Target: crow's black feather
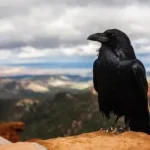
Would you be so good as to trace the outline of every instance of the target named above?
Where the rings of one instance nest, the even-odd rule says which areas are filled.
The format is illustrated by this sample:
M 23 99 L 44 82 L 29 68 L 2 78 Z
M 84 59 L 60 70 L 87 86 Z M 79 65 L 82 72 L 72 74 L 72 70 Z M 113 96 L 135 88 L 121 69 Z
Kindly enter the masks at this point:
M 140 131 L 144 132 L 149 133 L 149 122 L 148 99 L 147 97 L 148 85 L 144 66 L 141 61 L 137 59 L 135 55 L 134 50 L 128 37 L 125 33 L 117 29 L 110 29 L 102 33 L 97 33 L 92 35 L 87 39 L 91 40 L 101 42 L 101 46 L 99 50 L 98 58 L 94 61 L 93 68 L 93 79 L 94 87 L 98 94 L 98 99 L 100 111 L 109 119 L 111 113 L 115 114 L 118 116 L 125 116 L 126 119 L 131 119 L 129 126 L 133 131 Z

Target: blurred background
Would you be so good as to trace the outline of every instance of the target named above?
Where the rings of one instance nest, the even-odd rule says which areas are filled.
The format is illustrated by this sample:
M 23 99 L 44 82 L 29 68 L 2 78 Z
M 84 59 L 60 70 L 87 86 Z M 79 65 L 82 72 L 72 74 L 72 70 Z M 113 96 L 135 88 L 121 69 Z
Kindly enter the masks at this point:
M 49 0 L 0 0 L 0 122 L 0 135 L 1 135 L 13 141 L 22 140 L 27 140 L 35 138 L 40 138 L 44 139 L 56 137 L 73 135 L 85 132 L 89 132 L 98 130 L 102 127 L 108 127 L 114 119 L 114 116 L 109 121 L 101 116 L 98 109 L 97 95 L 93 88 L 92 77 L 92 70 L 93 62 L 97 56 L 97 50 L 100 46 L 100 43 L 87 41 L 87 37 L 93 33 L 106 31 L 106 29 L 117 28 L 125 32 L 129 37 L 135 50 L 137 57 L 145 64 L 148 79 L 150 74 L 150 11 L 150 0 L 104 0 L 84 0 L 80 1 L 68 0 L 55 1 Z M 15 133 L 22 131 L 20 136 Z

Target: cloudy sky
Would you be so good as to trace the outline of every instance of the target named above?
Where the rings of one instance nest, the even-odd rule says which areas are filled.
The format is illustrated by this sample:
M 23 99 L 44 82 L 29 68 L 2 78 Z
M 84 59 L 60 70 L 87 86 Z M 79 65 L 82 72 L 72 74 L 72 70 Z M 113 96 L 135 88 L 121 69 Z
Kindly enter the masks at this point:
M 145 65 L 147 70 L 150 70 L 150 1 L 148 0 L 123 0 L 75 0 L 10 0 L 0 0 L 0 75 L 31 74 L 43 74 L 59 72 L 59 73 L 68 72 L 74 73 L 76 72 L 87 72 L 92 70 L 92 64 L 97 54 L 96 51 L 99 48 L 100 44 L 95 42 L 91 42 L 86 40 L 91 33 L 100 32 L 110 28 L 117 28 L 127 33 L 131 40 L 138 58 L 140 58 Z

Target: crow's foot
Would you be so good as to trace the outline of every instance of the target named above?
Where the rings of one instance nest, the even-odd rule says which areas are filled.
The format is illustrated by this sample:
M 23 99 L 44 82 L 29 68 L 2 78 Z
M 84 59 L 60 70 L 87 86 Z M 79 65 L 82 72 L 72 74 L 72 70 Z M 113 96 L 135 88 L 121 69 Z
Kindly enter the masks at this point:
M 107 130 L 106 128 L 106 133 L 113 132 L 115 128 L 114 126 L 110 126 Z
M 122 132 L 130 131 L 130 128 L 129 127 L 125 127 L 123 128 L 120 126 L 116 128 L 112 131 L 112 133 L 117 134 L 124 133 Z

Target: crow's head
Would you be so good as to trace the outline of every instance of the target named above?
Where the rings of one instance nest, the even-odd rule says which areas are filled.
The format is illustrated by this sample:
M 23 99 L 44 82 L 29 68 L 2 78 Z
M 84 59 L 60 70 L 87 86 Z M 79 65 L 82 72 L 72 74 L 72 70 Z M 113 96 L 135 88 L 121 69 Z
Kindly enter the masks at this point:
M 102 33 L 96 33 L 91 35 L 87 38 L 88 40 L 97 41 L 108 46 L 113 48 L 118 47 L 119 44 L 121 46 L 126 45 L 130 45 L 130 41 L 127 35 L 123 32 L 117 29 L 109 29 L 104 32 Z

